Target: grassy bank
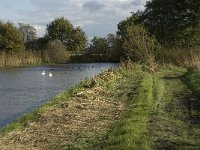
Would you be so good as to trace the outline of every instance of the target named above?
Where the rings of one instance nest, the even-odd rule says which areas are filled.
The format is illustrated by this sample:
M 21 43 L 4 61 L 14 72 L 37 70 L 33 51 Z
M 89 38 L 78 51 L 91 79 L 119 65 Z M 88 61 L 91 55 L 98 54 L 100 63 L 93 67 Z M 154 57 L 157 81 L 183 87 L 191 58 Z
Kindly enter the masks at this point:
M 191 121 L 192 121 L 194 126 L 199 127 L 200 127 L 200 97 L 200 70 L 196 69 L 188 69 L 188 72 L 181 78 L 184 83 L 191 89 L 193 95 L 195 95 L 195 98 L 194 96 L 189 99 L 190 100 L 188 104 L 190 106 L 188 106 L 190 110 L 190 113 L 192 117 Z
M 146 108 L 151 108 L 151 91 L 147 91 L 147 94 L 143 98 L 141 93 L 147 90 L 145 83 L 149 78 L 148 87 L 152 87 L 152 76 L 144 73 L 141 66 L 135 66 L 131 68 L 122 68 L 117 71 L 110 70 L 95 77 L 94 79 L 85 81 L 76 87 L 61 94 L 53 99 L 52 101 L 37 109 L 33 112 L 24 116 L 24 117 L 1 130 L 0 146 L 1 145 L 3 149 L 11 149 L 15 147 L 22 149 L 37 147 L 39 149 L 52 149 L 56 148 L 63 149 L 67 147 L 71 149 L 101 149 L 102 143 L 109 132 L 122 117 L 126 116 L 123 124 L 131 125 L 129 124 L 136 119 L 128 118 L 133 113 L 139 114 L 139 111 L 142 112 L 142 108 L 145 102 L 140 102 L 141 99 L 149 96 L 150 101 Z M 134 135 L 139 138 L 141 134 L 145 135 L 146 129 L 146 124 L 143 129 Z M 144 120 L 137 125 L 142 125 L 142 122 L 147 120 L 148 113 L 144 111 Z M 131 108 L 136 107 L 138 104 L 137 110 L 131 110 Z M 142 88 L 138 90 L 138 86 Z M 26 142 L 30 140 L 30 144 Z
M 187 73 L 182 77 L 182 79 L 189 88 L 192 89 L 192 90 L 199 98 L 200 94 L 200 70 L 194 69 L 188 69 Z
M 143 78 L 139 85 L 136 85 L 135 95 L 131 99 L 130 105 L 128 110 L 121 121 L 116 125 L 108 135 L 107 142 L 106 141 L 106 146 L 102 148 L 107 149 L 150 149 L 150 146 L 148 133 L 147 124 L 149 116 L 152 110 L 153 94 L 153 79 L 152 75 L 146 74 Z
M 52 150 L 57 149 L 61 150 L 68 149 L 76 150 L 81 149 L 142 149 L 196 149 L 200 148 L 200 126 L 198 125 L 200 120 L 197 116 L 199 111 L 194 107 L 195 97 L 190 90 L 181 80 L 182 75 L 185 73 L 185 69 L 171 66 L 159 68 L 156 72 L 150 73 L 147 67 L 139 65 L 130 65 L 114 70 L 109 70 L 101 74 L 90 80 L 83 81 L 78 85 L 57 96 L 47 104 L 45 104 L 31 113 L 26 115 L 19 120 L 2 129 L 0 133 L 0 145 L 3 150 L 18 149 L 22 150 L 29 149 L 37 150 L 44 149 Z
M 158 72 L 159 76 L 162 78 L 161 82 L 163 82 L 164 88 L 163 95 L 159 101 L 156 112 L 152 114 L 148 125 L 149 129 L 149 135 L 151 138 L 151 149 L 157 150 L 162 149 L 173 149 L 177 150 L 199 149 L 200 147 L 200 139 L 199 141 L 200 133 L 200 128 L 198 124 L 200 118 L 194 117 L 197 115 L 195 107 L 190 107 L 195 105 L 196 97 L 192 92 L 181 80 L 186 71 L 185 69 L 176 67 L 174 68 L 163 69 Z

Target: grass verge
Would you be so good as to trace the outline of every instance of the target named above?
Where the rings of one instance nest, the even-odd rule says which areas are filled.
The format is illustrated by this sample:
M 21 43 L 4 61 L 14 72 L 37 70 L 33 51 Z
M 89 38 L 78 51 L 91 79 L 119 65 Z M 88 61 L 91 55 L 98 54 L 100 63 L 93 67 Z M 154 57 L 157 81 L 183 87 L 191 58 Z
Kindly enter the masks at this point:
M 101 150 L 103 149 L 108 150 L 117 149 L 121 150 L 128 149 L 139 149 L 143 150 L 154 149 L 200 149 L 200 134 L 199 119 L 194 116 L 199 116 L 194 108 L 194 100 L 196 100 L 189 89 L 182 83 L 180 78 L 186 69 L 175 67 L 162 68 L 154 73 L 150 73 L 143 67 L 139 65 L 132 65 L 127 67 L 123 67 L 116 71 L 110 70 L 101 74 L 90 80 L 83 81 L 77 86 L 55 97 L 53 100 L 37 109 L 33 112 L 24 116 L 24 117 L 3 129 L 0 139 L 0 145 L 3 150 L 18 149 L 22 150 L 29 149 L 45 149 L 52 150 L 57 149 L 64 150 L 68 149 L 75 150 L 88 149 Z M 10 133 L 7 131 L 13 131 Z
M 187 86 L 198 96 L 200 96 L 200 71 L 198 70 L 188 69 L 188 71 L 182 78 L 182 79 Z
M 157 112 L 152 114 L 151 119 L 149 123 L 149 130 L 152 143 L 150 148 L 156 150 L 163 149 L 185 150 L 192 149 L 199 149 L 200 145 L 200 141 L 199 139 L 200 135 L 198 121 L 199 119 L 196 118 L 196 112 L 193 107 L 196 100 L 195 96 L 194 96 L 189 88 L 185 85 L 183 83 L 180 79 L 184 73 L 184 70 L 179 72 L 174 72 L 174 69 L 166 70 L 165 71 L 157 74 L 163 75 L 161 82 L 163 82 L 164 88 L 163 96 L 160 100 L 159 105 L 157 105 Z
M 112 129 L 110 133 L 108 133 L 106 145 L 104 143 L 103 149 L 133 149 L 150 149 L 150 145 L 149 140 L 147 125 L 149 114 L 150 114 L 152 109 L 153 95 L 153 76 L 149 74 L 145 74 L 137 89 L 136 90 L 137 96 L 132 98 L 129 109 L 125 115 L 124 115 L 122 120 Z

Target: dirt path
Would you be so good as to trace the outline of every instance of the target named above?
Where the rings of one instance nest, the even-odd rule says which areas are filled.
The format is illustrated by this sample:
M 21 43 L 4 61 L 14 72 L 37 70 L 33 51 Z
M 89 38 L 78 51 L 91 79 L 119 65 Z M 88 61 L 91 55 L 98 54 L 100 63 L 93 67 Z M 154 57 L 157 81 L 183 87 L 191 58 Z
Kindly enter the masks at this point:
M 200 148 L 200 106 L 197 110 L 196 104 L 197 100 L 192 94 L 191 90 L 186 87 L 183 83 L 180 78 L 164 78 L 165 85 L 165 89 L 163 97 L 158 106 L 158 111 L 155 111 L 152 116 L 149 124 L 150 136 L 152 139 L 152 149 L 155 150 L 159 149 L 165 150 L 169 149 L 178 150 L 184 150 L 186 149 L 199 150 Z

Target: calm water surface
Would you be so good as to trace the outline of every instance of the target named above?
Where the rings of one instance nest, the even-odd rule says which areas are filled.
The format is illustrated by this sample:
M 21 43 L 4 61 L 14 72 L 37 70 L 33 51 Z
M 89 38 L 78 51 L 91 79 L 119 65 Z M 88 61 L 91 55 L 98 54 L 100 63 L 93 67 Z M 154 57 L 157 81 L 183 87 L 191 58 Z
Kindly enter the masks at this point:
M 31 111 L 64 90 L 69 88 L 78 83 L 83 79 L 92 77 L 97 74 L 112 67 L 115 68 L 119 65 L 110 63 L 95 63 L 93 64 L 76 64 L 58 65 L 44 66 L 30 67 L 26 67 L 4 68 L 0 69 L 0 127 L 2 127 L 21 116 L 25 113 Z M 53 76 L 49 78 L 48 74 L 51 72 Z M 46 75 L 42 75 L 43 70 L 45 70 Z

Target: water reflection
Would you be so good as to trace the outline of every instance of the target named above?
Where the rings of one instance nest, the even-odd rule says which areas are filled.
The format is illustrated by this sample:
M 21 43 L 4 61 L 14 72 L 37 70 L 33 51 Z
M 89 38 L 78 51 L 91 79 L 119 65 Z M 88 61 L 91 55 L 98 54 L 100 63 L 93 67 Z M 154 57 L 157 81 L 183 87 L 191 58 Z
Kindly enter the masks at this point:
M 48 100 L 57 94 L 72 86 L 76 84 L 87 77 L 91 77 L 109 68 L 116 68 L 118 64 L 106 63 L 95 63 L 93 64 L 78 64 L 56 65 L 44 66 L 30 67 L 6 68 L 0 69 L 0 127 L 4 126 L 8 123 L 12 121 L 23 114 L 32 110 Z M 46 74 L 42 75 L 42 70 L 45 70 Z M 53 76 L 51 77 L 47 76 L 51 72 Z

